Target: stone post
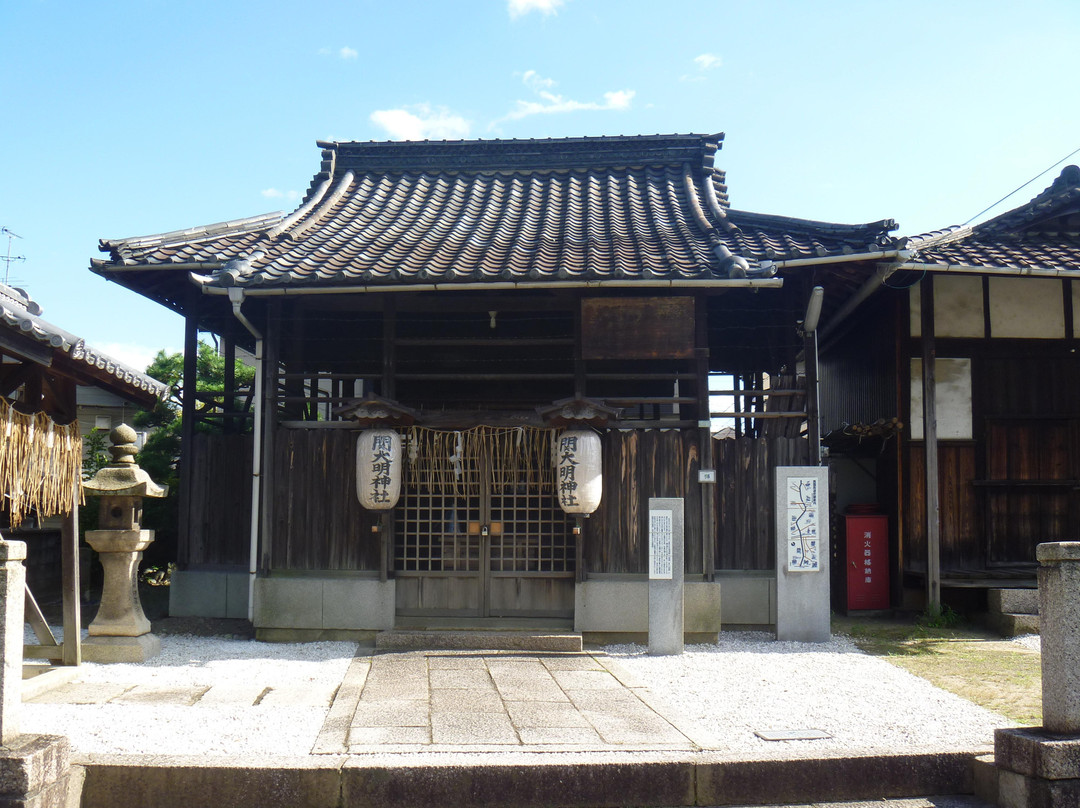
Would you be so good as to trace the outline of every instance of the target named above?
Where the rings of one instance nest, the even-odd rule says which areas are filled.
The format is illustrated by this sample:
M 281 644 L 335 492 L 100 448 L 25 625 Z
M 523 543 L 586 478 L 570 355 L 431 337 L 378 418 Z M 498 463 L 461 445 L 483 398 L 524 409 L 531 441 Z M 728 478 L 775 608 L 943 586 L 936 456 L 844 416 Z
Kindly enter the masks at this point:
M 0 666 L 0 806 L 59 806 L 67 804 L 70 767 L 70 745 L 66 738 L 58 736 L 24 735 L 20 733 L 21 685 L 22 680 L 24 617 L 26 544 L 22 542 L 5 540 L 0 536 L 0 628 L 3 657 Z
M 21 690 L 23 655 L 25 572 L 23 562 L 26 556 L 26 544 L 18 541 L 7 541 L 0 538 L 0 600 L 3 614 L 1 623 L 3 658 L 0 668 L 0 744 L 7 746 L 19 735 L 19 712 L 21 701 Z
M 829 496 L 828 469 L 820 466 L 777 467 L 775 497 L 777 569 L 776 596 L 776 636 L 778 641 L 813 642 L 828 642 L 831 636 L 829 549 Z
M 1047 732 L 1068 736 L 1080 736 L 1080 542 L 1042 543 L 1037 548 L 1037 558 L 1041 564 L 1038 574 L 1039 578 L 1043 726 Z
M 1076 808 L 1080 803 L 1080 542 L 1038 544 L 1036 555 L 1040 563 L 1039 578 L 1043 721 L 1042 728 L 1003 729 L 995 731 L 995 765 L 998 771 L 998 804 L 1004 808 Z
M 649 498 L 649 617 L 648 650 L 651 655 L 681 655 L 684 650 L 684 506 L 682 498 Z
M 104 570 L 103 590 L 99 611 L 89 626 L 89 637 L 83 647 L 84 659 L 98 662 L 142 662 L 160 652 L 160 640 L 151 632 L 151 624 L 144 614 L 138 592 L 138 568 L 143 552 L 154 540 L 154 531 L 141 529 L 142 497 L 164 497 L 168 489 L 156 485 L 145 472 L 134 463 L 136 433 L 129 426 L 121 425 L 110 432 L 112 461 L 84 485 L 85 493 L 100 496 L 99 529 L 85 532 L 86 541 L 99 554 Z

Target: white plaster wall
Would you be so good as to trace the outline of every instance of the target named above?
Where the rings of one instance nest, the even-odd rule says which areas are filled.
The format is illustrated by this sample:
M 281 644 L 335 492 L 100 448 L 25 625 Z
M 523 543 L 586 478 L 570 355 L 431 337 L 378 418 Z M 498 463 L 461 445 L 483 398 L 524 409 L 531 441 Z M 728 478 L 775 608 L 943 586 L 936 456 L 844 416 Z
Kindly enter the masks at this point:
M 937 434 L 939 440 L 956 440 L 971 439 L 973 435 L 971 407 L 972 394 L 971 371 L 971 360 L 966 358 L 937 358 L 935 362 Z M 916 358 L 911 360 L 911 397 L 910 416 L 913 440 L 924 440 L 923 410 L 923 386 L 922 359 Z
M 1063 298 L 1063 285 L 1060 280 L 1037 278 L 1009 278 L 995 277 L 990 279 L 990 300 L 991 334 L 993 338 L 1021 338 L 1060 339 L 1065 337 L 1065 328 Z
M 982 280 L 978 275 L 935 275 L 934 280 L 935 333 L 937 337 L 952 338 L 984 338 L 984 314 Z M 912 336 L 921 336 L 921 301 L 920 284 L 915 284 L 909 292 L 910 329 Z

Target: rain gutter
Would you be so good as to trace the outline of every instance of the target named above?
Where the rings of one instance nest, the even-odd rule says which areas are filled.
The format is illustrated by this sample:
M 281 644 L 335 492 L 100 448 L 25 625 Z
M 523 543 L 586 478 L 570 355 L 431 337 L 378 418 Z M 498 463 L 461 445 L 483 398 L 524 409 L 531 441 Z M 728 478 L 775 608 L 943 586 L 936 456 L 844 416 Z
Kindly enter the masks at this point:
M 233 289 L 241 288 L 245 296 L 250 297 L 380 293 L 384 292 L 483 291 L 574 289 L 611 288 L 691 288 L 695 289 L 782 288 L 783 280 L 779 278 L 709 279 L 645 279 L 604 279 L 598 280 L 522 282 L 516 281 L 470 282 L 446 282 L 320 287 L 236 287 L 212 286 L 207 276 L 191 275 L 192 282 L 201 287 L 204 294 L 221 296 L 231 294 Z
M 257 569 L 259 526 L 259 511 L 261 487 L 263 397 L 263 335 L 243 313 L 241 309 L 245 296 L 244 289 L 233 287 L 228 290 L 228 295 L 234 316 L 247 330 L 255 340 L 255 374 L 252 467 L 252 475 L 248 586 L 247 618 L 254 624 L 254 594 Z

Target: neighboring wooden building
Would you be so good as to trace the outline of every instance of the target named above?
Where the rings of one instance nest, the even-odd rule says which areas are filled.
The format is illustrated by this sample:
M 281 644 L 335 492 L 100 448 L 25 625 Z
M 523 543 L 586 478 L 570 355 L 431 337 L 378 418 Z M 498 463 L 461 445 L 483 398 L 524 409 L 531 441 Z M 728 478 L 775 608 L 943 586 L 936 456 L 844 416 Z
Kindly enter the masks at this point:
M 42 308 L 21 290 L 0 284 L 0 529 L 5 537 L 27 541 L 28 585 L 42 579 L 51 584 L 57 578 L 62 584 L 64 641 L 57 644 L 28 589 L 26 616 L 35 629 L 40 644 L 26 648 L 26 655 L 77 665 L 80 660 L 79 578 L 78 555 L 78 503 L 81 497 L 82 436 L 76 416 L 79 389 L 97 388 L 146 409 L 167 393 L 164 385 L 92 348 L 85 341 L 42 319 Z M 44 518 L 60 516 L 61 531 L 41 527 Z M 52 567 L 43 576 L 35 566 Z
M 683 135 L 503 141 L 322 143 L 322 166 L 298 210 L 147 237 L 104 241 L 94 271 L 185 316 L 190 381 L 198 331 L 220 334 L 228 354 L 237 343 L 254 350 L 260 368 L 255 392 L 230 389 L 216 401 L 186 398 L 179 570 L 173 580 L 172 613 L 251 615 L 261 636 L 328 636 L 409 624 L 484 620 L 573 625 L 582 632 L 637 632 L 645 629 L 648 497 L 684 497 L 686 509 L 687 632 L 716 632 L 720 584 L 726 623 L 761 626 L 774 622 L 772 468 L 816 461 L 807 438 L 807 387 L 801 382 L 806 342 L 799 327 L 819 270 L 840 261 L 852 274 L 896 255 L 888 221 L 850 227 L 730 210 L 723 175 L 713 164 L 722 136 Z M 569 401 L 619 416 L 595 422 L 603 440 L 603 499 L 596 513 L 579 525 L 560 510 L 552 468 L 553 402 Z M 401 499 L 388 520 L 359 506 L 356 491 L 357 400 L 377 396 L 412 414 L 399 424 L 408 460 Z M 728 389 L 725 422 L 710 383 Z M 726 422 L 737 437 L 717 442 L 711 431 Z M 719 482 L 699 482 L 699 471 L 713 469 Z
M 1080 169 L 1071 165 L 1042 193 L 1024 205 L 975 227 L 955 227 L 907 240 L 903 260 L 882 266 L 857 289 L 849 284 L 841 295 L 841 316 L 825 323 L 821 334 L 822 424 L 840 478 L 865 489 L 861 495 L 843 494 L 849 502 L 874 498 L 891 518 L 894 606 L 905 600 L 904 587 L 935 601 L 943 588 L 1035 587 L 1035 546 L 1042 541 L 1075 541 L 1080 511 L 1080 331 Z M 857 437 L 858 427 L 894 417 L 905 425 L 897 436 Z M 935 405 L 930 430 L 924 424 L 923 401 Z

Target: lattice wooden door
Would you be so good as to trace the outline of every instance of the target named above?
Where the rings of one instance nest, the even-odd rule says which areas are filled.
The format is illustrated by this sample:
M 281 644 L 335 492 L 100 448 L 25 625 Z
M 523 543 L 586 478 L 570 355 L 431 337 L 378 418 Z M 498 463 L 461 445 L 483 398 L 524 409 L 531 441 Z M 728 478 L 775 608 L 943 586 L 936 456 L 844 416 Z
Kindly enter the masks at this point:
M 510 432 L 509 440 L 521 440 L 510 430 L 482 427 L 469 431 L 469 440 L 455 439 L 451 473 L 408 474 L 397 526 L 395 565 L 398 613 L 404 615 L 488 617 L 573 617 L 573 590 L 576 550 L 569 520 L 558 506 L 554 491 L 552 470 L 546 452 L 506 451 L 503 433 Z M 545 436 L 531 434 L 528 439 L 541 446 Z

